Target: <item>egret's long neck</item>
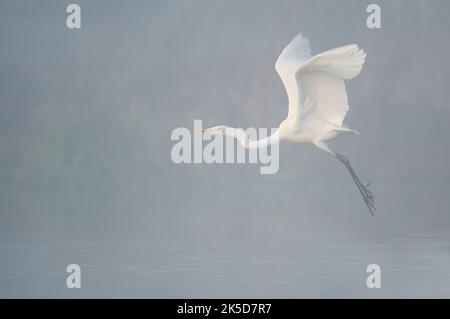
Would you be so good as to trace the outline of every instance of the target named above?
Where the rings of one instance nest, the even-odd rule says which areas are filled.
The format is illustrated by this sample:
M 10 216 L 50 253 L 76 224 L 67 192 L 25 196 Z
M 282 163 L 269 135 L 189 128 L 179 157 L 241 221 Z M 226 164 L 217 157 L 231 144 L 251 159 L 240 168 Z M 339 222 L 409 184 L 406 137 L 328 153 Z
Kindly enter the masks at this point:
M 251 149 L 263 148 L 273 144 L 279 143 L 279 128 L 271 135 L 261 139 L 257 140 L 252 140 L 246 132 L 241 129 L 227 128 L 225 135 L 233 137 L 237 139 L 244 148 Z

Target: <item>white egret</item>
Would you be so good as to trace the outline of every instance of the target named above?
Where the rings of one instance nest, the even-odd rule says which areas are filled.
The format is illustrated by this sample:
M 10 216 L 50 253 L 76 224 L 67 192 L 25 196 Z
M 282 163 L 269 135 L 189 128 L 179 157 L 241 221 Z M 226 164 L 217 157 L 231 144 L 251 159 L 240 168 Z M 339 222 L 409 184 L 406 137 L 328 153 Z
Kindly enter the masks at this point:
M 276 62 L 275 68 L 285 87 L 289 101 L 289 105 L 287 118 L 281 122 L 278 129 L 271 135 L 259 140 L 251 140 L 244 130 L 232 128 L 227 126 L 217 126 L 205 129 L 204 131 L 219 133 L 236 138 L 243 147 L 251 149 L 262 147 L 284 140 L 300 143 L 310 143 L 332 155 L 346 166 L 372 216 L 375 209 L 373 194 L 367 189 L 370 184 L 364 185 L 359 179 L 346 157 L 330 149 L 326 142 L 341 134 L 351 132 L 357 134 L 359 133 L 342 123 L 349 109 L 347 94 L 344 81 L 356 77 L 362 69 L 367 54 L 355 44 L 349 45 L 329 50 L 311 57 L 311 53 L 308 39 L 300 33 L 284 48 Z

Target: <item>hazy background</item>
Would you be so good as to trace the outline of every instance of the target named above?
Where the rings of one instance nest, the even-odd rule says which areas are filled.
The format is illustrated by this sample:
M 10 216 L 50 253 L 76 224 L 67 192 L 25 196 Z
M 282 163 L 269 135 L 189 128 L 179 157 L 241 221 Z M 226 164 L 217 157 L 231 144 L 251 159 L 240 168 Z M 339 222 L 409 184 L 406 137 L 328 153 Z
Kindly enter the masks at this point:
M 450 80 L 449 1 L 375 1 L 382 7 L 382 29 L 369 30 L 366 26 L 366 6 L 373 1 L 226 1 L 222 0 L 154 1 L 77 1 L 82 11 L 82 29 L 68 30 L 65 10 L 70 1 L 0 1 L 0 297 L 346 297 L 450 297 L 450 114 L 448 85 Z M 361 75 L 347 84 L 350 110 L 345 122 L 360 132 L 360 136 L 347 135 L 331 143 L 334 148 L 349 157 L 363 181 L 371 180 L 379 212 L 372 218 L 346 170 L 338 161 L 309 145 L 283 143 L 280 148 L 280 171 L 274 175 L 259 175 L 259 164 L 174 165 L 170 158 L 172 129 L 181 126 L 193 129 L 193 119 L 203 119 L 205 125 L 225 124 L 244 127 L 276 127 L 287 114 L 287 97 L 273 65 L 286 44 L 300 31 L 310 38 L 313 53 L 355 42 L 367 51 L 367 61 Z M 377 262 L 382 268 L 382 289 L 370 290 L 366 287 L 366 265 Z M 82 289 L 67 289 L 65 267 L 72 262 L 82 266 Z

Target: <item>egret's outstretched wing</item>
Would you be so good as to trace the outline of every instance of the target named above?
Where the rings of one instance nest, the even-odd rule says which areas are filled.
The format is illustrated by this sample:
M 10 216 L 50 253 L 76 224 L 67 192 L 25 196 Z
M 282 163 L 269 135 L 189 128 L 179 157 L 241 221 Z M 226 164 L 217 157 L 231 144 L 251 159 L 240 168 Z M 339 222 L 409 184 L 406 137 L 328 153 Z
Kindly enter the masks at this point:
M 296 76 L 298 91 L 298 101 L 296 114 L 303 118 L 310 116 L 317 117 L 341 127 L 345 116 L 349 108 L 348 103 L 344 79 L 351 79 L 359 74 L 364 64 L 366 55 L 364 51 L 359 49 L 357 45 L 349 45 L 321 53 L 311 58 L 297 69 Z
M 292 114 L 298 110 L 298 94 L 297 83 L 295 75 L 300 66 L 311 57 L 310 47 L 308 39 L 304 38 L 300 32 L 283 50 L 276 62 L 275 68 L 281 79 L 285 87 L 289 100 L 289 114 Z

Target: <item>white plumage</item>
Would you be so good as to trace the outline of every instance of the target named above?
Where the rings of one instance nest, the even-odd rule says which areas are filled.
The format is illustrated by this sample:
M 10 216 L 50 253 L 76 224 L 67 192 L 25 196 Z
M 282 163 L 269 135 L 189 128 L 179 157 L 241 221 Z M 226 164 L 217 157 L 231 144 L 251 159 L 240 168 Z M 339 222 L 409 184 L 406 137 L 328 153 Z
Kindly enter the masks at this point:
M 342 123 L 349 109 L 347 94 L 344 81 L 355 77 L 361 72 L 367 54 L 355 44 L 349 45 L 337 48 L 312 56 L 308 39 L 299 34 L 283 49 L 276 62 L 275 68 L 285 87 L 289 102 L 288 115 L 273 135 L 260 140 L 254 141 L 249 138 L 243 130 L 231 128 L 226 126 L 218 126 L 206 129 L 206 131 L 213 131 L 236 138 L 243 147 L 250 148 L 263 147 L 284 140 L 301 143 L 310 143 L 333 155 L 347 167 L 371 213 L 375 209 L 373 196 L 368 189 L 369 184 L 363 185 L 356 175 L 347 158 L 331 150 L 325 142 L 342 133 L 351 132 L 358 133 Z
M 332 153 L 328 147 L 324 147 L 326 141 L 334 137 L 341 132 L 353 131 L 342 124 L 349 107 L 344 79 L 351 79 L 359 74 L 363 66 L 366 55 L 356 44 L 333 49 L 311 57 L 309 41 L 300 34 L 292 40 L 282 52 L 276 63 L 275 67 L 285 87 L 289 100 L 289 106 L 288 115 L 284 125 L 295 129 L 282 131 L 281 138 L 299 142 L 312 143 Z

